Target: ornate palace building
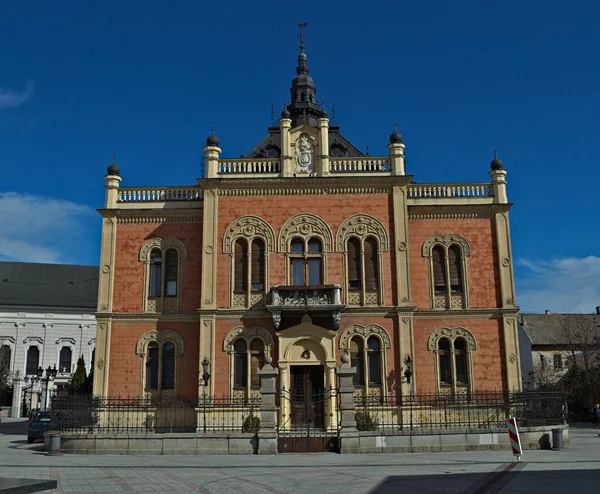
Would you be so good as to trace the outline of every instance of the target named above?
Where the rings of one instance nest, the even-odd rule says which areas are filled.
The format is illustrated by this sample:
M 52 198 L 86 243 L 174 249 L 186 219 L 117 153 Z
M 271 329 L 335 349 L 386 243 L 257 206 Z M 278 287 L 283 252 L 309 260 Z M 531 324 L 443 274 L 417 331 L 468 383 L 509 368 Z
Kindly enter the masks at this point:
M 214 131 L 205 144 L 205 175 L 189 187 L 123 187 L 119 169 L 114 163 L 108 167 L 103 216 L 94 390 L 98 396 L 152 396 L 197 399 L 202 393 L 252 400 L 259 392 L 259 369 L 267 362 L 279 370 L 277 388 L 308 396 L 336 385 L 336 369 L 345 353 L 356 370 L 354 381 L 357 396 L 408 395 L 425 392 L 454 395 L 487 390 L 519 390 L 521 382 L 517 321 L 505 171 L 497 157 L 491 162 L 490 181 L 478 183 L 413 183 L 413 176 L 405 173 L 405 142 L 396 130 L 389 136 L 388 156 L 366 156 L 345 138 L 318 103 L 302 45 L 290 98 L 278 122 L 244 158 L 225 158 Z

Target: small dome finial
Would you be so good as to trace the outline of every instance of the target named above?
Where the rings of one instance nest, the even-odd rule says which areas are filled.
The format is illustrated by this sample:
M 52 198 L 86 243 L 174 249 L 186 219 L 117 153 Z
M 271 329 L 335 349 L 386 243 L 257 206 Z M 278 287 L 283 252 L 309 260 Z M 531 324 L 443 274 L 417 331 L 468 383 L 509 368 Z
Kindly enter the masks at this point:
M 214 130 L 215 128 L 213 124 L 211 131 L 211 135 L 207 138 L 206 142 L 207 146 L 213 146 L 218 147 L 220 143 L 220 141 L 216 135 L 215 134 Z
M 497 156 L 497 152 L 494 148 L 494 158 L 491 162 L 489 167 L 493 170 L 502 170 L 503 168 L 503 163 Z
M 292 116 L 291 115 L 287 108 L 287 101 L 284 101 L 284 107 L 282 112 L 281 113 L 281 118 L 288 119 Z
M 328 113 L 325 108 L 324 101 L 323 99 L 321 103 L 321 108 L 319 113 L 319 117 L 322 118 L 326 118 L 328 117 Z
M 389 139 L 390 143 L 394 144 L 397 143 L 402 143 L 403 141 L 403 137 L 397 130 L 396 122 L 394 122 L 394 127 L 393 125 L 394 132 L 390 135 Z
M 116 156 L 117 155 L 113 154 L 112 162 L 107 169 L 107 175 L 114 175 L 118 176 L 120 174 L 120 170 L 116 163 Z

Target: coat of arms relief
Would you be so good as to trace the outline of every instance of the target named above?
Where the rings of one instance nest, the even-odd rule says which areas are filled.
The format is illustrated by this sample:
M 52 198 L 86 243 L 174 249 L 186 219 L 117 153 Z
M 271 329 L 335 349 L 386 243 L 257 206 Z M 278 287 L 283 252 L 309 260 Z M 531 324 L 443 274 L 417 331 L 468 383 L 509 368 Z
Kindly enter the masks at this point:
M 311 173 L 314 169 L 314 151 L 313 146 L 306 135 L 301 135 L 297 142 L 295 155 L 296 161 L 296 173 L 305 173 L 303 174 Z

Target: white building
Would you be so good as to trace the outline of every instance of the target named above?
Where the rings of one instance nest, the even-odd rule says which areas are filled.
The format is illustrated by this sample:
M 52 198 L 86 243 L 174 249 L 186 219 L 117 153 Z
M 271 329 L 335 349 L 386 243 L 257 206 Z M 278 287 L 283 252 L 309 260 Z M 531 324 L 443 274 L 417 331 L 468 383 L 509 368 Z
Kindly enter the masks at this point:
M 0 262 L 0 366 L 7 368 L 13 387 L 12 403 L 0 403 L 4 410 L 3 414 L 15 417 L 23 415 L 23 404 L 29 410 L 33 408 L 45 408 L 52 393 L 66 388 L 76 368 L 78 358 L 82 354 L 89 374 L 95 346 L 96 330 L 95 316 L 98 284 L 98 266 L 86 266 L 28 263 Z M 55 368 L 57 372 L 56 377 L 48 383 L 45 370 L 42 379 L 35 379 L 40 369 Z

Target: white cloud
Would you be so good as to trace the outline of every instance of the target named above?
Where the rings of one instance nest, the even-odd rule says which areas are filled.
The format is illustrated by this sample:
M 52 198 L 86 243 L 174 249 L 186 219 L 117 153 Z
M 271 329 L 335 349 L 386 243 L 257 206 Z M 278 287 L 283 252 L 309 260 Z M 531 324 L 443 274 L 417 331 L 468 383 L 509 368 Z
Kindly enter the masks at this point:
M 97 240 L 95 235 L 90 236 L 89 227 L 96 218 L 94 209 L 86 205 L 80 205 L 69 201 L 13 192 L 0 193 L 0 260 L 9 261 L 44 262 L 60 262 L 67 263 L 74 262 L 84 245 Z
M 34 84 L 32 80 L 28 81 L 24 91 L 18 92 L 7 89 L 0 86 L 0 111 L 4 108 L 10 108 L 19 106 L 26 102 L 30 98 L 34 91 Z
M 553 312 L 576 313 L 592 313 L 596 306 L 600 305 L 600 257 L 589 256 L 584 258 L 567 257 L 548 261 L 533 261 L 525 259 L 520 259 L 517 264 L 517 302 L 521 307 L 522 312 L 533 312 L 540 313 L 547 309 Z

